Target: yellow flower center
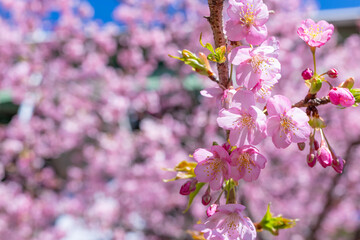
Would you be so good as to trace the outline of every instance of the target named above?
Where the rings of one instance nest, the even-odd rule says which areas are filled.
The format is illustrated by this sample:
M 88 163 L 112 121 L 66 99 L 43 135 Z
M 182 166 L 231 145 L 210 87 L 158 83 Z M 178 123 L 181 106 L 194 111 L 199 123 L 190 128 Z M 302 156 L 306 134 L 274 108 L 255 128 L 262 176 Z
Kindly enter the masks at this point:
M 321 35 L 323 31 L 323 27 L 319 27 L 318 25 L 311 25 L 309 29 L 305 29 L 305 31 L 304 31 L 306 35 L 309 35 L 312 39 L 316 39 L 319 35 Z
M 255 19 L 255 16 L 253 8 L 254 7 L 252 3 L 251 6 L 248 2 L 245 7 L 243 6 L 241 7 L 240 16 L 240 22 L 244 25 L 249 26 L 253 24 Z

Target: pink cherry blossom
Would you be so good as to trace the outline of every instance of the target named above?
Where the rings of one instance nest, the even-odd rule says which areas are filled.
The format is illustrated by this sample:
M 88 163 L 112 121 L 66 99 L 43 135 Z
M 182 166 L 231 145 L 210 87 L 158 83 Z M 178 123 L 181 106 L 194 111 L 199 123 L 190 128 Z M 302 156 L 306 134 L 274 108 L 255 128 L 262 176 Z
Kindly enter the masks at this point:
M 310 47 L 319 47 L 325 44 L 331 37 L 334 31 L 334 26 L 323 20 L 322 20 L 317 23 L 315 23 L 312 19 L 308 19 L 304 21 L 303 21 L 301 26 L 298 28 L 297 32 L 300 38 L 304 40 Z
M 280 95 L 276 95 L 269 99 L 267 105 L 267 109 L 269 116 L 267 123 L 267 134 L 272 137 L 272 141 L 277 148 L 286 148 L 292 143 L 306 142 L 309 137 L 311 129 L 308 123 L 309 119 L 307 115 L 303 111 L 298 108 L 291 108 L 291 103 L 289 99 L 284 96 Z
M 268 87 L 263 89 L 267 93 L 264 95 L 268 95 L 269 91 L 281 76 L 280 73 L 281 67 L 280 63 L 277 59 L 279 46 L 278 41 L 273 37 L 271 37 L 257 48 L 253 48 L 242 46 L 233 49 L 229 55 L 229 61 L 236 66 L 236 81 L 239 86 L 243 85 L 249 90 L 254 88 L 258 83 L 261 78 L 261 86 L 267 85 Z
M 254 95 L 251 91 L 244 90 L 240 90 L 234 95 L 232 104 L 230 109 L 224 109 L 219 112 L 219 116 L 217 119 L 218 125 L 223 128 L 230 131 L 230 135 L 229 137 L 231 145 L 239 147 L 243 145 L 247 142 L 255 145 L 261 142 L 266 136 L 266 117 L 262 110 L 261 110 L 255 106 L 255 102 Z
M 200 182 L 210 182 L 210 188 L 215 191 L 221 189 L 224 179 L 229 179 L 230 167 L 230 157 L 227 151 L 223 147 L 215 145 L 210 148 L 210 150 L 200 148 L 194 151 L 194 159 L 199 163 L 194 170 L 196 175 L 196 179 Z
M 329 93 L 329 97 L 332 104 L 336 105 L 340 105 L 339 104 L 344 107 L 348 107 L 352 106 L 355 102 L 355 99 L 351 92 L 347 88 L 335 87 L 331 89 Z
M 239 41 L 245 39 L 250 44 L 258 45 L 262 43 L 266 38 L 268 33 L 265 25 L 264 25 L 267 21 L 269 16 L 269 12 L 267 7 L 262 0 L 229 0 L 229 6 L 227 12 L 230 18 L 225 24 L 225 29 L 229 40 L 234 41 Z
M 254 181 L 258 178 L 260 174 L 260 170 L 265 168 L 265 165 L 267 161 L 265 157 L 259 153 L 258 149 L 252 146 L 248 145 L 244 145 L 243 147 L 237 148 L 231 153 L 230 158 L 231 172 L 230 176 L 235 180 L 243 179 L 248 182 Z
M 247 217 L 243 215 L 244 206 L 240 204 L 228 204 L 219 206 L 214 214 L 207 218 L 207 220 L 202 224 L 195 225 L 195 229 L 204 233 L 204 238 L 208 240 L 252 240 L 256 238 L 256 230 L 254 225 L 251 220 Z

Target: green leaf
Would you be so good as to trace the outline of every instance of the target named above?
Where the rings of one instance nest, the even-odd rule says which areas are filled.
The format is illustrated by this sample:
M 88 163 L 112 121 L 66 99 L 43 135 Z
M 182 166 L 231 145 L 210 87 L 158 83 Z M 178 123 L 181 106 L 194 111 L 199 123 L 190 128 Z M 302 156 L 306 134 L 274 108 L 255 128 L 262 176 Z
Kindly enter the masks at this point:
M 169 179 L 163 179 L 164 182 L 168 182 L 173 181 L 180 179 L 185 179 L 192 178 L 196 177 L 194 170 L 197 165 L 197 163 L 195 162 L 189 162 L 184 160 L 175 166 L 175 168 L 163 168 L 163 170 L 177 172 L 177 174 L 175 178 Z
M 358 88 L 353 88 L 349 90 L 353 95 L 355 99 L 355 103 L 359 103 L 360 101 L 360 89 Z
M 257 228 L 262 230 L 266 230 L 273 234 L 277 236 L 279 234 L 279 230 L 281 229 L 285 229 L 294 227 L 296 224 L 297 219 L 291 219 L 283 218 L 281 214 L 275 217 L 273 217 L 273 215 L 270 211 L 270 204 L 268 204 L 267 211 L 264 216 L 260 223 L 259 223 Z
M 182 212 L 185 213 L 189 210 L 192 203 L 195 197 L 199 192 L 201 189 L 205 184 L 205 183 L 200 182 L 196 184 L 196 190 L 194 192 L 190 193 L 189 198 L 188 204 L 186 209 Z
M 201 45 L 202 46 L 207 49 L 213 54 L 215 54 L 213 46 L 209 43 L 206 43 L 206 45 L 203 44 L 202 39 L 202 32 L 200 35 L 200 39 L 199 41 Z

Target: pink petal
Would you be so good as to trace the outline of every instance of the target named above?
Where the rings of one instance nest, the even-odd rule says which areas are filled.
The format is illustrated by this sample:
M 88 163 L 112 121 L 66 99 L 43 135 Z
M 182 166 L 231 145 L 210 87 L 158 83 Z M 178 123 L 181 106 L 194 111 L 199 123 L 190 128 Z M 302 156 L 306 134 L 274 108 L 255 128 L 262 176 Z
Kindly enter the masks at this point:
M 265 167 L 265 163 L 266 165 L 267 160 L 262 154 L 256 153 L 257 154 L 253 154 L 252 158 L 253 160 L 259 168 L 264 169 Z
M 269 17 L 269 13 L 268 9 L 266 5 L 262 3 L 257 10 L 255 14 L 256 14 L 255 22 L 255 25 L 263 25 L 267 22 Z
M 267 123 L 267 134 L 268 136 L 272 136 L 278 132 L 280 131 L 280 117 L 275 115 L 268 118 Z
M 254 93 L 248 90 L 238 90 L 234 95 L 232 99 L 232 106 L 234 105 L 241 108 L 241 110 L 246 110 L 250 108 L 251 106 L 255 105 L 255 100 Z
M 243 167 L 242 172 L 244 172 L 244 174 L 243 179 L 248 182 L 254 181 L 257 180 L 260 174 L 260 168 L 257 166 L 250 164 L 246 167 L 247 168 Z
M 201 148 L 197 149 L 196 149 L 193 155 L 195 160 L 199 163 L 213 156 L 213 153 L 205 149 Z
M 235 20 L 229 19 L 229 20 L 225 22 L 225 28 L 226 34 L 227 36 L 230 41 L 239 41 L 245 38 L 247 33 L 247 28 L 243 27 L 240 22 L 239 20 Z
M 229 153 L 221 146 L 215 145 L 211 147 L 211 151 L 217 153 L 219 158 L 223 160 L 224 161 L 230 162 L 230 158 Z
M 296 126 L 296 127 L 292 132 L 291 137 L 291 141 L 295 143 L 306 142 L 309 138 L 311 131 L 311 126 L 310 128 L 309 124 L 305 124 L 307 125 Z
M 256 45 L 260 45 L 262 42 L 266 40 L 268 32 L 267 31 L 267 27 L 264 25 L 260 26 L 256 26 L 252 25 L 249 30 L 249 32 L 247 36 L 246 37 L 246 41 L 250 44 Z
M 232 178 L 236 181 L 240 180 L 241 179 L 243 174 L 240 174 L 239 169 L 238 171 L 238 166 L 233 166 L 235 167 L 231 167 L 230 170 L 230 178 Z
M 275 147 L 280 148 L 285 148 L 289 146 L 291 144 L 290 133 L 286 134 L 284 132 L 280 131 L 276 132 L 272 135 L 272 140 L 275 146 Z
M 260 78 L 259 74 L 255 73 L 254 70 L 250 64 L 246 63 L 239 65 L 236 69 L 236 81 L 239 86 L 243 85 L 247 88 L 250 89 L 254 87 L 259 80 Z
M 245 46 L 241 46 L 233 49 L 230 53 L 228 57 L 229 58 L 229 62 L 235 65 L 239 65 L 246 62 L 247 61 L 251 58 L 250 54 L 251 48 Z
M 290 100 L 286 97 L 282 95 L 275 95 L 268 100 L 267 105 L 267 111 L 269 115 L 270 116 L 274 115 L 278 115 L 285 114 L 285 112 L 291 109 L 291 104 Z
M 299 108 L 291 108 L 288 112 L 287 110 L 286 116 L 288 116 L 296 122 L 297 124 L 302 125 L 307 124 L 309 120 L 309 118 L 304 111 L 303 111 Z
M 210 182 L 213 176 L 213 172 L 211 172 L 211 168 L 209 163 L 208 161 L 204 161 L 199 163 L 197 163 L 199 164 L 195 167 L 194 172 L 196 175 L 196 179 L 200 182 Z
M 207 88 L 203 90 L 200 91 L 200 94 L 205 97 L 212 98 L 214 98 L 221 97 L 223 93 L 223 90 L 221 88 L 217 87 L 212 87 L 214 88 Z
M 248 133 L 248 129 L 247 128 L 245 129 L 235 129 L 230 131 L 230 135 L 229 137 L 230 143 L 232 146 L 236 146 L 239 147 L 244 145 L 245 143 L 246 138 Z
M 222 109 L 219 113 L 219 117 L 217 118 L 217 122 L 219 126 L 219 127 L 223 128 L 227 130 L 233 129 L 237 127 L 237 120 L 241 117 L 240 110 L 237 108 L 232 108 L 228 109 Z
M 223 172 L 221 171 L 217 171 L 215 175 L 213 177 L 210 182 L 210 188 L 215 191 L 220 189 L 222 186 L 224 179 Z

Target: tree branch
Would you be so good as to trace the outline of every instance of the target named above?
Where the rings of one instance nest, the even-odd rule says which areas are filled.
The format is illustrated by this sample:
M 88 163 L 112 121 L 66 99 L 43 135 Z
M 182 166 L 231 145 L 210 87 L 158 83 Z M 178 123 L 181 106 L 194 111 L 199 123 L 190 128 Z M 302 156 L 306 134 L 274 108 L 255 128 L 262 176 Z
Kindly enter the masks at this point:
M 321 98 L 305 99 L 300 101 L 292 105 L 292 107 L 315 107 L 320 105 L 324 105 L 330 102 L 330 100 L 328 96 L 326 96 Z
M 223 29 L 223 15 L 222 13 L 224 0 L 208 0 L 208 3 L 210 11 L 210 16 L 206 18 L 210 24 L 213 34 L 215 44 L 215 48 L 226 45 L 226 40 Z M 227 88 L 229 88 L 232 84 L 229 77 L 228 61 L 227 60 L 223 63 L 217 63 L 217 67 L 219 78 L 219 84 Z

